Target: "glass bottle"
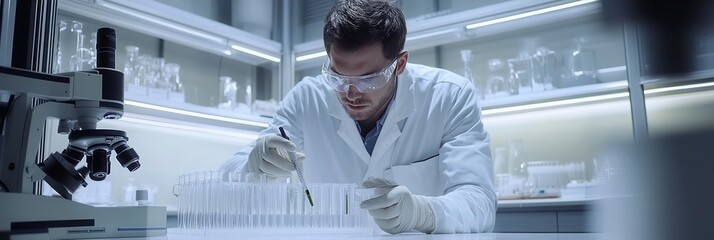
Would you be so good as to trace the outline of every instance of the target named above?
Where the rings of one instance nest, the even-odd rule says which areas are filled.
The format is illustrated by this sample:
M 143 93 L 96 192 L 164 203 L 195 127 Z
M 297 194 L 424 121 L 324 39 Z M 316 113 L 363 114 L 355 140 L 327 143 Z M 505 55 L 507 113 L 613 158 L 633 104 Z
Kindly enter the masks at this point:
M 83 58 L 81 49 L 84 47 L 83 44 L 84 36 L 82 28 L 83 26 L 81 22 L 75 21 L 71 21 L 70 29 L 74 36 L 74 40 L 75 44 L 74 49 L 72 49 L 74 53 L 70 58 L 69 63 L 69 71 L 78 71 L 82 70 L 81 68 Z
M 56 50 L 55 54 L 56 54 L 52 72 L 55 73 L 63 72 L 67 66 L 66 64 L 63 64 L 63 50 L 66 49 L 62 46 L 68 34 L 68 23 L 64 20 L 60 20 L 57 25 L 58 39 L 56 43 Z
M 464 77 L 468 80 L 473 83 L 476 88 L 479 99 L 483 99 L 485 98 L 485 94 L 484 87 L 480 86 L 479 82 L 475 78 L 471 68 L 472 56 L 472 51 L 467 49 L 460 51 L 461 55 L 461 58 L 464 64 Z
M 140 49 L 136 46 L 130 45 L 125 47 L 126 53 L 126 59 L 124 67 L 124 88 L 126 92 L 128 89 L 130 84 L 138 84 L 138 78 L 139 56 L 139 51 Z

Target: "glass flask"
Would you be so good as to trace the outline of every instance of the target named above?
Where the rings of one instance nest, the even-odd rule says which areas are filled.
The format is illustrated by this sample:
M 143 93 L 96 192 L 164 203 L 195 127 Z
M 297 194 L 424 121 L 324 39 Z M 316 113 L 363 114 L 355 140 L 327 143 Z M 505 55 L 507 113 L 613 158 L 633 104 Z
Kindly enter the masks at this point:
M 492 59 L 487 61 L 488 65 L 489 73 L 487 83 L 487 87 L 486 98 L 498 97 L 509 96 L 509 86 L 508 82 L 509 76 L 509 71 L 505 63 L 500 59 Z
M 584 49 L 582 46 L 585 40 L 581 38 L 575 39 L 576 47 L 571 53 L 566 55 L 566 64 L 565 73 L 559 85 L 560 88 L 593 84 L 597 82 L 595 64 L 595 55 L 593 51 L 588 49 Z
M 554 79 L 559 76 L 558 71 L 558 67 L 557 60 L 555 52 L 547 48 L 543 47 L 539 47 L 533 55 L 532 57 L 533 73 L 533 91 L 537 92 L 555 89 L 554 88 Z

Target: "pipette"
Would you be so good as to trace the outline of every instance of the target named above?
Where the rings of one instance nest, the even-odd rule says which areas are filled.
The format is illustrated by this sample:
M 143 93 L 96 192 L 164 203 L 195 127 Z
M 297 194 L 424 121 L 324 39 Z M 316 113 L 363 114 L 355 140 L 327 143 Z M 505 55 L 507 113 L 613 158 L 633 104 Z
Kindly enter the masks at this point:
M 308 188 L 305 182 L 303 177 L 302 172 L 297 163 L 297 159 L 295 155 L 294 151 L 289 151 L 288 153 L 290 160 L 293 164 L 296 170 L 299 180 L 303 186 L 304 189 L 308 200 L 311 206 L 314 206 L 312 198 Z M 282 126 L 278 128 L 282 137 L 288 140 L 290 140 Z

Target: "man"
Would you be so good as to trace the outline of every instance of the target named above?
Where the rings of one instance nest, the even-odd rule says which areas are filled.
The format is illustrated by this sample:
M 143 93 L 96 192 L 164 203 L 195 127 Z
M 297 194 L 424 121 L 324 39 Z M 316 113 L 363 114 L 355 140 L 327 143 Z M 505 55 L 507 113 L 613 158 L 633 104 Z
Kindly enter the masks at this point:
M 227 171 L 263 172 L 273 176 L 289 176 L 294 168 L 287 156 L 286 151 L 295 151 L 303 165 L 306 182 L 361 183 L 367 187 L 383 187 L 389 189 L 384 195 L 362 202 L 361 207 L 368 210 L 378 226 L 385 231 L 393 234 L 413 230 L 429 233 L 483 232 L 492 230 L 495 217 L 496 199 L 492 184 L 493 175 L 488 134 L 484 131 L 474 86 L 464 78 L 445 70 L 407 63 L 408 53 L 403 51 L 407 31 L 404 16 L 394 3 L 383 0 L 340 0 L 326 16 L 323 36 L 328 57 L 319 76 L 305 78 L 290 91 L 282 102 L 271 125 L 261 133 L 261 137 L 238 153 L 221 168 Z M 278 127 L 284 127 L 291 141 L 279 136 Z

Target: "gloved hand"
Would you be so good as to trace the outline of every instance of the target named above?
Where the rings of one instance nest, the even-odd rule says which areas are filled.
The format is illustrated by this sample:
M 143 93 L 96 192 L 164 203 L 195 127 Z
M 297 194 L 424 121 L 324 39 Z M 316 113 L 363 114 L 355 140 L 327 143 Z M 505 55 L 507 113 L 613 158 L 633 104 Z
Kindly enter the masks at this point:
M 383 230 L 388 233 L 395 234 L 414 229 L 421 232 L 430 233 L 435 229 L 435 217 L 432 209 L 425 196 L 415 195 L 410 192 L 407 187 L 398 185 L 391 181 L 379 178 L 369 178 L 362 185 L 367 188 L 385 188 L 386 193 L 377 197 L 363 201 L 359 207 L 369 210 L 369 214 L 373 217 L 376 224 Z
M 250 172 L 265 173 L 273 177 L 289 177 L 295 168 L 288 155 L 288 151 L 295 151 L 296 160 L 298 164 L 301 164 L 305 157 L 303 153 L 296 151 L 296 147 L 293 143 L 286 139 L 276 135 L 267 135 L 256 140 L 256 144 L 255 146 L 249 155 L 246 170 Z

